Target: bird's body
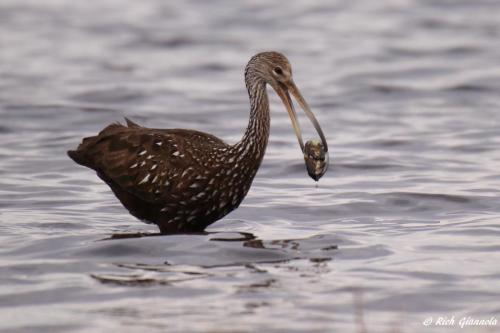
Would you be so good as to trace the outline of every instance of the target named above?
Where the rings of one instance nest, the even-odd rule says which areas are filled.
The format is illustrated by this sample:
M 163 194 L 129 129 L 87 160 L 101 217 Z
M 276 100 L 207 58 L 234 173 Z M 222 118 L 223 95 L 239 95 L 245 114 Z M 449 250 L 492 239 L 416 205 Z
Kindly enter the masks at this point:
M 242 140 L 232 146 L 212 135 L 194 130 L 176 129 L 154 129 L 142 127 L 127 119 L 127 126 L 116 123 L 108 126 L 96 136 L 84 139 L 77 149 L 67 153 L 75 162 L 95 170 L 100 178 L 106 182 L 130 213 L 140 219 L 157 224 L 162 233 L 189 232 L 201 231 L 239 206 L 248 191 L 262 161 L 269 137 L 270 116 L 266 85 L 269 81 L 261 71 L 260 62 L 275 62 L 290 72 L 288 61 L 281 54 L 274 52 L 266 52 L 254 56 L 246 67 L 245 79 L 251 103 L 250 121 Z M 274 63 L 272 68 L 277 68 Z

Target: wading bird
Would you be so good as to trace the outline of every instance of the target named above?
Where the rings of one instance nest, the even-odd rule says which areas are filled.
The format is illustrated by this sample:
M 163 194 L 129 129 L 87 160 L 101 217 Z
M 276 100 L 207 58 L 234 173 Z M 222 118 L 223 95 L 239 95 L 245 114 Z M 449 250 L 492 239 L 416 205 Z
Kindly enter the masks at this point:
M 132 215 L 148 223 L 157 223 L 161 233 L 197 232 L 201 231 L 239 206 L 247 193 L 263 158 L 268 141 L 270 126 L 270 113 L 266 85 L 270 85 L 280 97 L 288 112 L 302 151 L 304 146 L 296 113 L 289 92 L 293 95 L 312 123 L 319 134 L 324 151 L 328 151 L 327 144 L 320 126 L 292 79 L 292 69 L 286 57 L 278 52 L 263 52 L 252 57 L 245 68 L 245 81 L 250 101 L 250 112 L 249 123 L 241 141 L 233 145 L 227 144 L 215 136 L 194 130 L 180 129 L 155 129 L 142 127 L 126 118 L 127 127 L 118 123 L 109 125 L 96 136 L 85 138 L 76 150 L 68 151 L 68 155 L 77 163 L 95 170 L 98 176 L 109 185 L 116 196 Z

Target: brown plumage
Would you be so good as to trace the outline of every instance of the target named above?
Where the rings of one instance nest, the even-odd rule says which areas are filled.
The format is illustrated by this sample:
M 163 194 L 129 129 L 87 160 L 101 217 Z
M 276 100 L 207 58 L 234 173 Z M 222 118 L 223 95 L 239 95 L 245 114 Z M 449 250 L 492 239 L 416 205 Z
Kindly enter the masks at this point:
M 290 64 L 284 56 L 276 52 L 264 52 L 256 55 L 249 62 L 245 71 L 245 80 L 251 103 L 250 121 L 242 140 L 234 145 L 229 145 L 212 135 L 198 131 L 182 129 L 154 129 L 142 127 L 127 119 L 127 126 L 116 123 L 108 126 L 96 136 L 85 138 L 76 150 L 68 151 L 68 155 L 77 163 L 95 170 L 100 178 L 107 183 L 124 206 L 139 219 L 157 224 L 162 233 L 189 232 L 201 231 L 239 206 L 249 189 L 263 158 L 268 141 L 270 120 L 266 84 L 270 84 L 277 92 L 287 107 L 302 150 L 303 146 L 298 124 L 288 91 L 293 94 L 309 116 L 319 133 L 327 150 L 326 142 L 320 128 L 292 80 Z

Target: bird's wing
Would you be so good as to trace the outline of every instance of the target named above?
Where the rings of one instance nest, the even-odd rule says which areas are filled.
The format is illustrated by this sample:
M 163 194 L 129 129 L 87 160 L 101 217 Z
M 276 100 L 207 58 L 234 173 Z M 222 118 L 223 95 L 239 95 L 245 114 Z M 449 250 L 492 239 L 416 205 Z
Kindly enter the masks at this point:
M 141 126 L 129 119 L 129 118 L 126 117 L 124 118 L 128 127 L 141 127 Z
M 209 151 L 211 147 L 220 147 L 225 144 L 219 139 L 211 135 L 196 131 L 182 130 L 156 130 L 145 128 L 129 123 L 129 128 L 118 124 L 110 125 L 95 137 L 85 139 L 76 152 L 70 155 L 74 160 L 97 171 L 104 180 L 148 202 L 157 202 L 167 200 L 183 200 L 183 193 L 189 192 L 196 187 L 203 187 L 210 173 L 209 165 L 210 155 Z

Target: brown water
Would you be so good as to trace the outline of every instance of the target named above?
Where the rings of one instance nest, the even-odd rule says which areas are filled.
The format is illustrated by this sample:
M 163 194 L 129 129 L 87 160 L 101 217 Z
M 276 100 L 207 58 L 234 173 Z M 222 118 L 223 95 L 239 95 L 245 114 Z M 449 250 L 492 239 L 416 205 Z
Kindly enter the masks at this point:
M 363 322 L 369 332 L 455 332 L 498 332 L 498 326 L 460 328 L 457 321 L 464 316 L 500 319 L 500 172 L 500 1 L 295 1 L 280 5 L 261 1 L 62 1 L 4 0 L 0 2 L 0 326 L 2 332 L 330 332 L 362 332 Z M 84 136 L 93 135 L 107 124 L 128 117 L 148 127 L 193 128 L 214 134 L 233 144 L 240 138 L 248 120 L 248 101 L 243 82 L 243 68 L 253 53 L 271 49 L 286 53 L 294 68 L 295 80 L 317 116 L 329 141 L 331 167 L 317 187 L 307 174 L 286 110 L 272 93 L 272 132 L 265 160 L 242 207 L 208 228 L 210 234 L 108 239 L 114 233 L 156 232 L 155 228 L 130 217 L 110 191 L 91 171 L 75 164 L 64 154 Z M 455 316 L 455 326 L 424 327 L 423 320 Z M 305 139 L 315 138 L 310 125 Z

